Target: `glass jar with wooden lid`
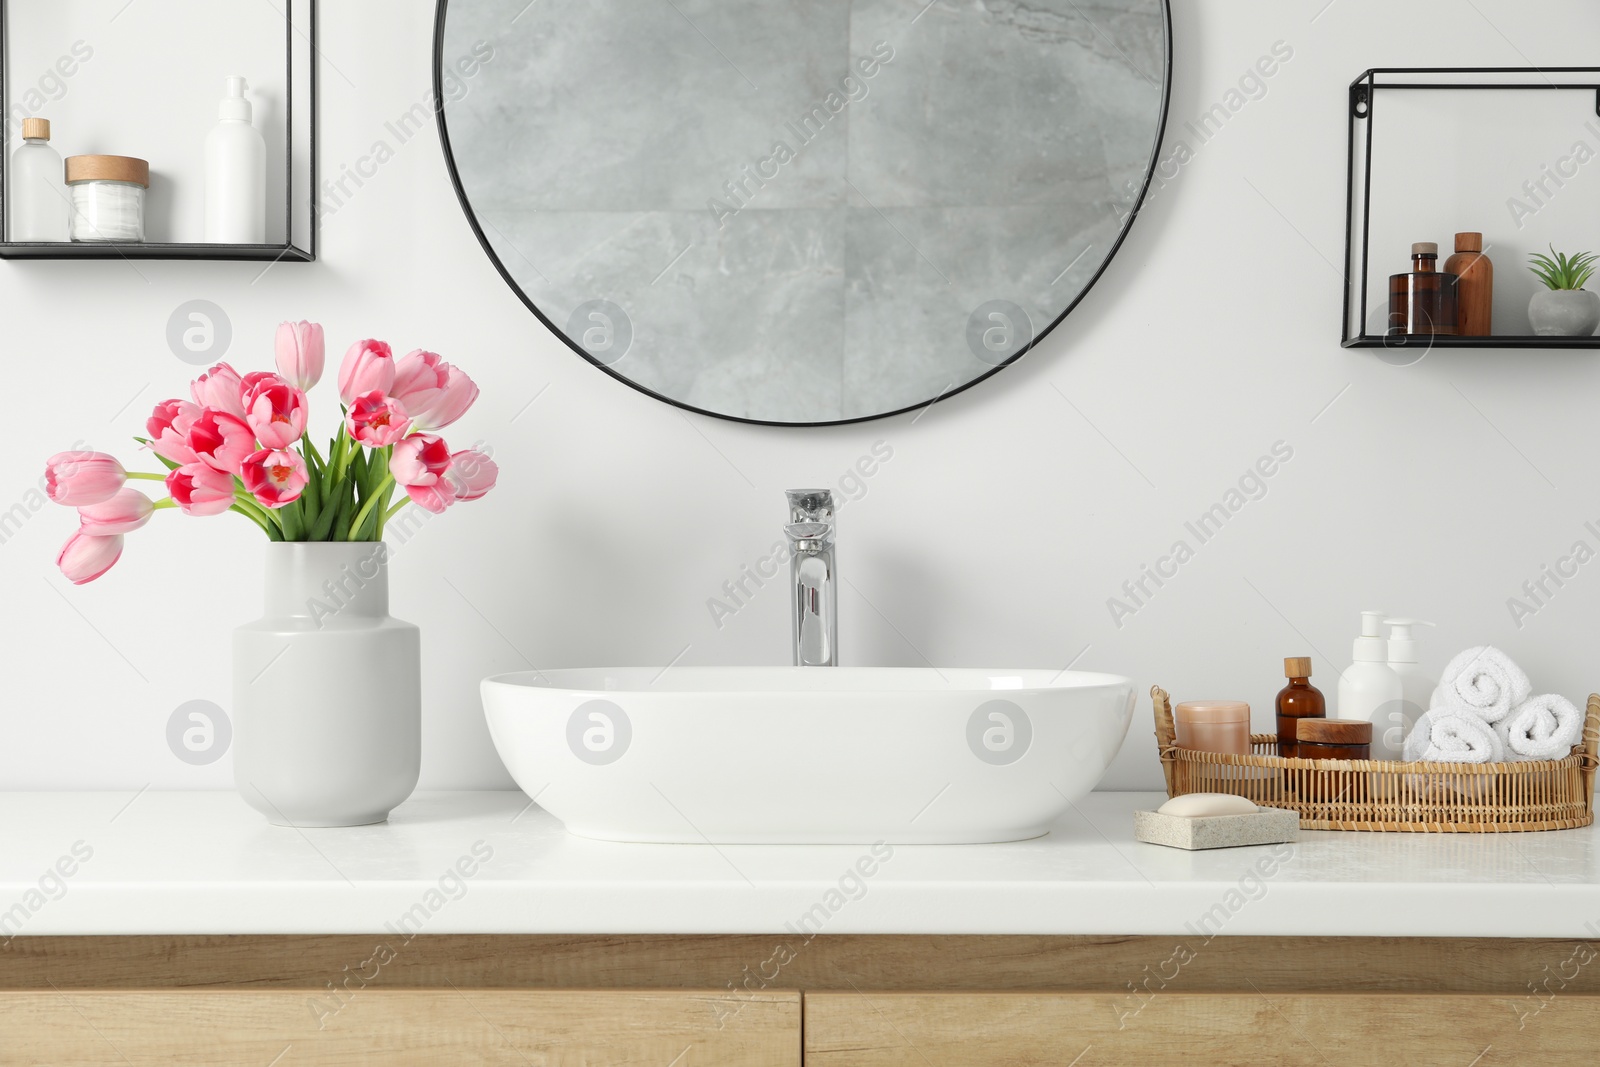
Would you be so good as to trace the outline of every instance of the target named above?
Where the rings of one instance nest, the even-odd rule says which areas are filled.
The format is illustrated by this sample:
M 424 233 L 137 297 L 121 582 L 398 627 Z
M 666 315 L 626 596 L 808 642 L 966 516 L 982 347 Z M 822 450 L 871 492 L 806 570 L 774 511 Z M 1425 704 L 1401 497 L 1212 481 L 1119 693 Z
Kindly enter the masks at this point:
M 1370 750 L 1373 728 L 1371 721 L 1350 719 L 1307 717 L 1297 720 L 1297 749 L 1299 758 L 1321 759 L 1367 760 L 1371 758 Z
M 81 155 L 68 157 L 64 163 L 65 181 L 68 186 L 72 209 L 69 236 L 74 242 L 141 242 L 145 240 L 145 195 L 149 185 L 149 163 L 141 158 L 109 155 Z

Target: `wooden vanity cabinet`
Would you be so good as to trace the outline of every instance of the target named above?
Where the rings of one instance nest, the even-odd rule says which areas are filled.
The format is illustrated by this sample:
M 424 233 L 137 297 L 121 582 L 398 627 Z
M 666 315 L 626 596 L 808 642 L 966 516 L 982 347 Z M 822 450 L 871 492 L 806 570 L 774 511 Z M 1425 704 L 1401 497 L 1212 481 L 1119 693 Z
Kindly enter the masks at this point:
M 304 991 L 278 989 L 53 990 L 48 992 L 0 992 L 0 1063 L 120 1067 L 161 1064 L 347 1067 L 370 1064 L 440 1067 L 447 1065 L 683 1067 L 698 1063 L 733 1067 L 796 1067 L 801 1061 L 801 999 L 798 993 L 773 993 L 743 1000 L 729 1013 L 717 993 L 517 990 L 454 987 L 441 990 L 363 990 L 335 1013 L 317 1012 Z
M 1191 944 L 1174 937 L 955 936 L 622 936 L 419 935 L 374 967 L 372 937 L 344 936 L 16 937 L 0 944 L 0 1065 L 248 1064 L 263 1067 L 377 1064 L 627 1067 L 790 1067 L 1017 1067 L 1119 1064 L 1430 1065 L 1461 1067 L 1592 1065 L 1600 1061 L 1600 964 L 1590 943 L 1555 940 L 1221 937 Z

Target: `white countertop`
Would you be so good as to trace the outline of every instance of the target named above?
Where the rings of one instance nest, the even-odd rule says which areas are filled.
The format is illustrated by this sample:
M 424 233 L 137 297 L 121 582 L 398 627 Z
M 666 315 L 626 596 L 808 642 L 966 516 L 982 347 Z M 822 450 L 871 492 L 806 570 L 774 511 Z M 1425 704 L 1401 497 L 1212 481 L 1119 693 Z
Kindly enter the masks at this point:
M 1154 934 L 1592 937 L 1600 932 L 1600 830 L 1505 834 L 1392 834 L 1302 831 L 1299 843 L 1191 853 L 1133 841 L 1131 811 L 1160 803 L 1155 793 L 1097 793 L 1082 801 L 1045 837 L 1012 845 L 896 846 L 885 859 L 864 846 L 705 846 L 614 844 L 574 838 L 519 792 L 420 793 L 396 810 L 388 825 L 306 831 L 271 826 L 230 792 L 128 793 L 0 793 L 0 941 L 12 934 L 378 933 L 390 925 L 401 932 L 610 934 L 819 932 L 833 934 Z

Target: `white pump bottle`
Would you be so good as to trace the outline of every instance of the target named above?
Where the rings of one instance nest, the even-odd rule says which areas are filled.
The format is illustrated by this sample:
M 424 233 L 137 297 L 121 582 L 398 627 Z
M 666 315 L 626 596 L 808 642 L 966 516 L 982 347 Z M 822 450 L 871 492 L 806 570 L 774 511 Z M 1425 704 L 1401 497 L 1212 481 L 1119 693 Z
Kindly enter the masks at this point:
M 1388 666 L 1401 677 L 1403 706 L 1400 713 L 1404 721 L 1393 725 L 1402 727 L 1401 740 L 1418 718 L 1428 710 L 1432 694 L 1438 679 L 1421 668 L 1412 629 L 1415 625 L 1432 627 L 1437 624 L 1425 620 L 1405 618 L 1391 618 L 1383 621 L 1391 628 L 1388 643 Z
M 1405 734 L 1403 726 L 1390 720 L 1402 713 L 1404 694 L 1402 679 L 1388 664 L 1388 646 L 1379 630 L 1386 613 L 1379 611 L 1363 611 L 1361 633 L 1353 642 L 1353 664 L 1341 674 L 1338 684 L 1337 717 L 1373 722 L 1372 758 L 1378 760 L 1400 759 Z
M 252 105 L 244 95 L 248 85 L 243 77 L 231 76 L 226 79 L 226 95 L 219 104 L 219 121 L 205 137 L 204 241 L 208 243 L 265 244 L 265 144 L 261 133 L 252 126 Z

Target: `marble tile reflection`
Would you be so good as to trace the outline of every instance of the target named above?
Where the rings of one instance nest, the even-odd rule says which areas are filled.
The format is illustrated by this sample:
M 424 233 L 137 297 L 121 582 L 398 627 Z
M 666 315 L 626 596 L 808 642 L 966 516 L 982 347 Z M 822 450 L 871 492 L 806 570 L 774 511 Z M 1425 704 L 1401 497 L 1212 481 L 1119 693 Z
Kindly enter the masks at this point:
M 522 291 L 560 328 L 583 302 L 604 298 L 624 309 L 634 335 L 627 353 L 608 366 L 643 387 L 691 405 L 737 417 L 773 421 L 808 421 L 841 418 L 840 377 L 844 323 L 845 209 L 743 212 L 738 225 L 719 229 L 704 212 L 479 212 L 487 238 Z
M 1104 176 L 1129 147 L 1114 127 L 1126 117 L 1107 110 L 1106 105 L 1145 115 L 1141 163 L 1151 152 L 1150 117 L 1160 108 L 1159 52 L 1152 77 L 1136 66 L 1148 62 L 1149 41 L 1160 43 L 1162 27 L 1157 4 L 1084 5 L 1077 0 L 987 0 L 981 3 L 923 5 L 905 0 L 855 0 L 851 20 L 851 49 L 860 54 L 879 41 L 889 41 L 896 53 L 872 95 L 854 112 L 850 131 L 849 178 L 856 188 L 878 206 L 965 206 L 1076 202 L 1080 181 Z
M 1089 210 L 1075 210 L 1069 205 L 1033 205 L 1016 207 L 849 209 L 845 355 L 843 389 L 845 418 L 915 406 L 986 373 L 1014 352 L 975 346 L 968 325 L 975 312 L 992 301 L 1010 302 L 1025 311 L 1032 337 L 1050 325 L 1082 291 L 1120 228 Z
M 847 114 L 804 126 L 803 119 L 846 75 L 849 0 L 807 0 L 803 4 L 727 3 L 714 0 L 544 0 L 457 0 L 449 5 L 444 55 L 466 54 L 475 41 L 493 41 L 495 52 L 461 99 L 447 107 L 455 160 L 474 206 L 599 211 L 703 210 L 711 198 L 732 202 L 727 184 L 747 190 L 761 209 L 842 204 Z M 748 176 L 771 157 L 778 141 L 795 154 L 775 180 L 758 183 Z
M 806 0 L 777 4 L 744 0 L 451 0 L 446 27 L 445 58 L 491 40 L 495 55 L 447 110 L 452 150 L 472 209 L 516 284 L 560 330 L 585 301 L 608 299 L 624 310 L 633 331 L 629 351 L 612 369 L 647 389 L 706 410 L 757 420 L 811 422 L 868 416 L 917 405 L 986 373 L 1001 359 L 974 351 L 968 320 L 994 300 L 1022 308 L 1035 335 L 1057 319 L 1101 267 L 1123 225 L 1123 187 L 1141 177 L 1153 149 L 1164 81 L 1161 0 Z

